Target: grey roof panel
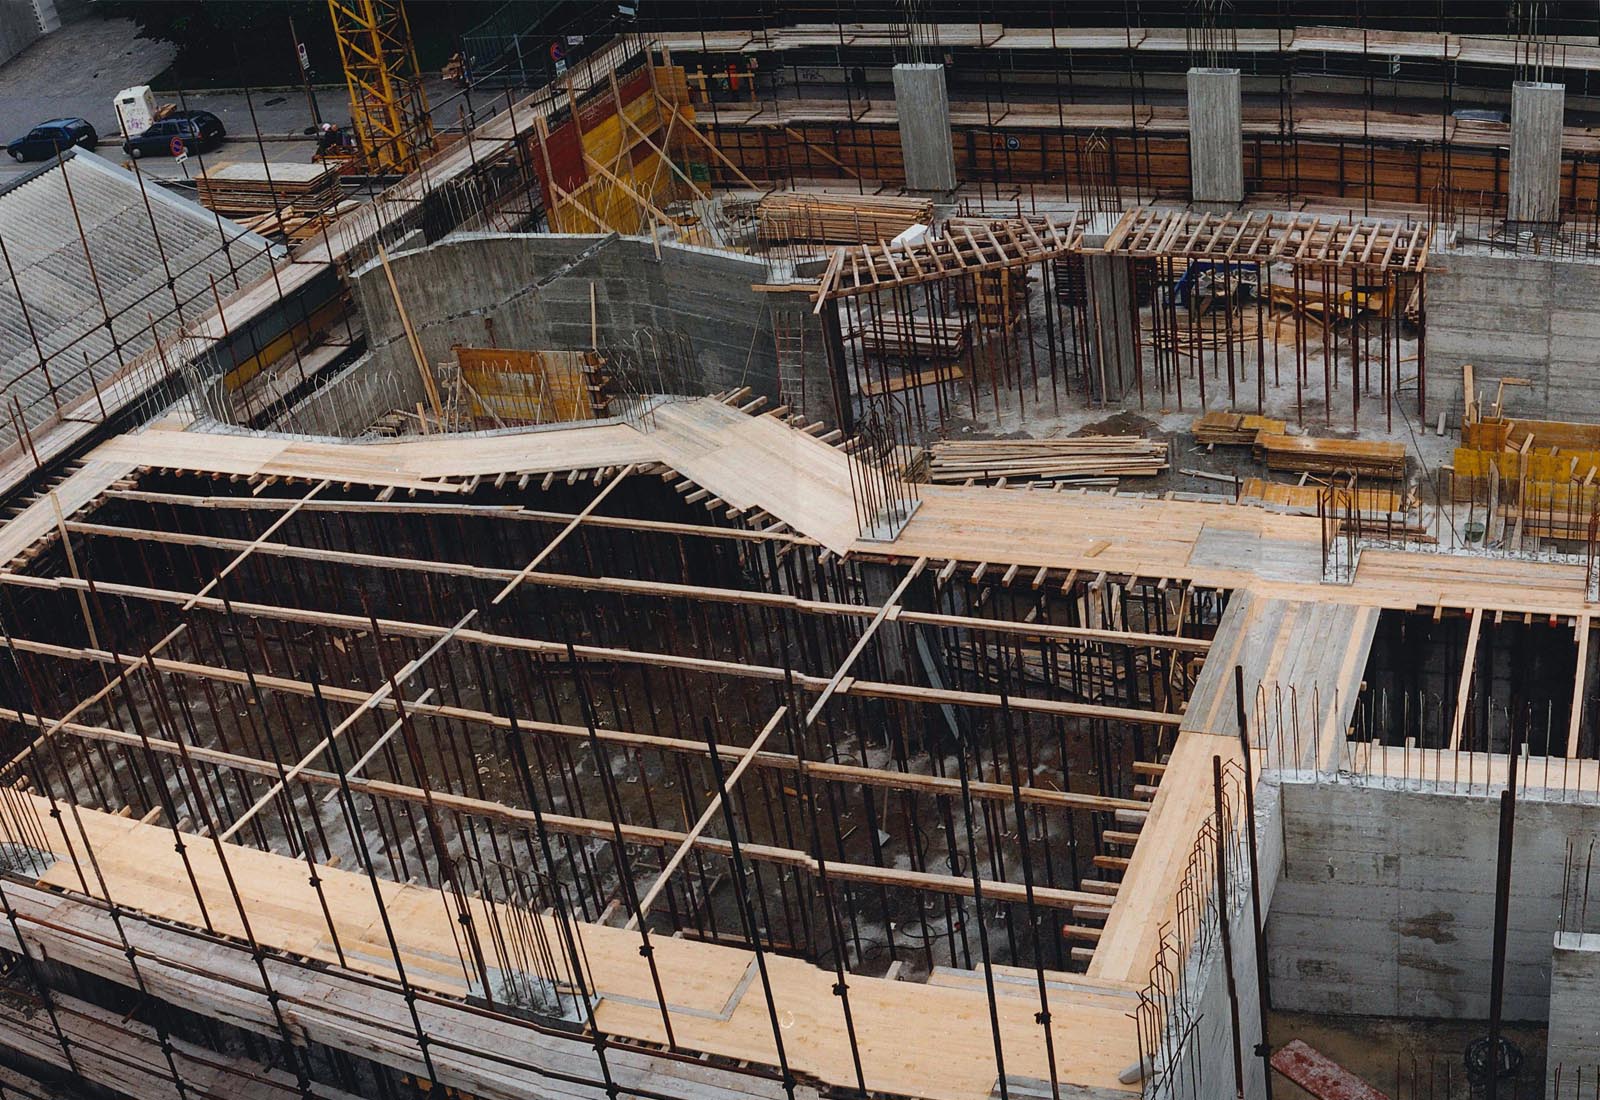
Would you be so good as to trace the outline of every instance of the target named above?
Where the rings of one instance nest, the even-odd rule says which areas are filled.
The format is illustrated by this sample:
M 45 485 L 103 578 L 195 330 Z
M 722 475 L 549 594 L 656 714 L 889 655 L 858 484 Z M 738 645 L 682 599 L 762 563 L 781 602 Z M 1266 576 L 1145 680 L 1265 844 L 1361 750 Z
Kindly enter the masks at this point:
M 63 403 L 90 391 L 91 382 L 84 372 L 85 355 L 100 382 L 153 346 L 151 323 L 164 342 L 176 335 L 182 321 L 196 320 L 212 308 L 211 279 L 222 285 L 251 280 L 267 272 L 272 248 L 266 240 L 146 180 L 142 189 L 138 177 L 91 153 L 73 149 L 60 165 L 52 162 L 0 190 L 0 238 L 10 263 L 10 272 L 0 266 L 0 402 L 11 408 L 15 396 L 31 425 L 54 410 L 49 394 L 52 384 Z M 34 337 L 47 356 L 41 371 Z

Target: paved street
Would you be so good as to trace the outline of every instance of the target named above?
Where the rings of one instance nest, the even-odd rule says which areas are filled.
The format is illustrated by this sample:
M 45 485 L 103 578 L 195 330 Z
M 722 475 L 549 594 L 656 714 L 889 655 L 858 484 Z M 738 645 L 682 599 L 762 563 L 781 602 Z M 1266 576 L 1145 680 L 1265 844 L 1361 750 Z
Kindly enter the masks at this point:
M 0 144 L 19 136 L 39 122 L 55 117 L 78 116 L 88 119 L 104 137 L 98 153 L 118 164 L 126 159 L 114 134 L 119 129 L 112 98 L 122 89 L 153 80 L 171 64 L 176 51 L 171 43 L 136 37 L 138 27 L 130 20 L 90 18 L 62 27 L 0 67 Z M 242 161 L 309 162 L 315 149 L 314 139 L 304 136 L 313 119 L 303 88 L 253 90 L 248 98 L 242 91 L 184 93 L 183 106 L 214 112 L 223 122 L 231 137 L 220 149 L 180 165 L 165 157 L 145 158 L 140 170 L 152 178 L 180 178 L 220 164 Z M 349 107 L 343 84 L 318 87 L 317 98 L 324 118 L 348 125 Z M 445 102 L 455 90 L 434 79 L 426 87 L 439 126 L 456 123 L 459 101 Z M 36 162 L 22 164 L 0 155 L 0 185 L 39 166 Z M 157 103 L 178 102 L 178 95 L 157 90 Z

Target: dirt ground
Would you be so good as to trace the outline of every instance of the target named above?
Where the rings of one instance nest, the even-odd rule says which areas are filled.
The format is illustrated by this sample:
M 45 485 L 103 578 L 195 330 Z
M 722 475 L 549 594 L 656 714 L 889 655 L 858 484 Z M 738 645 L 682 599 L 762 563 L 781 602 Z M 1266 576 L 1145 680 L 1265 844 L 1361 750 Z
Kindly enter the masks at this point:
M 1394 1100 L 1463 1100 L 1473 1094 L 1465 1077 L 1463 1055 L 1470 1042 L 1486 1034 L 1486 1022 L 1316 1015 L 1279 1012 L 1268 1020 L 1274 1048 L 1298 1038 Z M 1534 1100 L 1544 1095 L 1546 1034 L 1542 1026 L 1507 1026 L 1503 1033 L 1521 1048 L 1524 1061 L 1512 1088 L 1501 1086 L 1501 1100 Z M 1274 1082 L 1274 1100 L 1311 1100 L 1310 1095 L 1278 1075 Z

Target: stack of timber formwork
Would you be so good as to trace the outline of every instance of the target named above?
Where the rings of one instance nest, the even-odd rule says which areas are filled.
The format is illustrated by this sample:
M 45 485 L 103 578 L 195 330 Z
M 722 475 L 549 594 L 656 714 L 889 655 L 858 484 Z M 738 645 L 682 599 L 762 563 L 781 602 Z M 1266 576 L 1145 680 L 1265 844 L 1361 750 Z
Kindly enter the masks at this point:
M 328 165 L 287 163 L 272 164 L 236 163 L 217 168 L 196 177 L 197 197 L 208 209 L 235 220 L 248 229 L 266 235 L 281 233 L 291 240 L 303 240 L 315 235 L 334 217 L 357 204 L 343 201 L 338 172 Z
M 931 446 L 928 467 L 931 483 L 975 483 L 1156 475 L 1167 469 L 1167 443 L 1134 436 L 1089 436 L 1050 440 L 986 440 L 937 442 Z
M 927 199 L 886 195 L 854 195 L 819 192 L 771 192 L 761 198 L 758 208 L 758 238 L 764 242 L 836 244 L 877 243 L 891 241 L 913 226 L 931 224 L 934 204 Z

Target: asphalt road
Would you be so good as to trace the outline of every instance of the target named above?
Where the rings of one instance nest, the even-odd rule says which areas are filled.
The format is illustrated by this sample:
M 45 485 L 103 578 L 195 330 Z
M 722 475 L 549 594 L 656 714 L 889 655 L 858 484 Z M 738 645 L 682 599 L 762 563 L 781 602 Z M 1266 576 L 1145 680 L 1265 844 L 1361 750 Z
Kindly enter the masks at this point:
M 91 18 L 70 24 L 40 40 L 0 67 L 0 145 L 27 132 L 31 127 L 50 118 L 73 116 L 87 118 L 105 138 L 97 152 L 115 163 L 124 163 L 113 99 L 121 89 L 151 82 L 171 64 L 176 48 L 169 42 L 136 37 L 137 27 L 131 20 Z M 210 111 L 220 117 L 230 136 L 221 148 L 180 165 L 168 157 L 146 157 L 140 161 L 140 171 L 151 178 L 181 178 L 221 164 L 243 161 L 310 162 L 316 142 L 304 134 L 313 124 L 312 109 L 302 88 L 183 93 L 181 106 Z M 316 88 L 318 106 L 324 118 L 348 126 L 349 106 L 341 85 Z M 20 164 L 0 154 L 0 185 L 39 166 L 37 162 Z M 453 90 L 434 80 L 427 88 L 431 104 L 444 104 Z M 434 110 L 436 125 L 455 122 L 459 108 L 452 102 Z M 179 102 L 178 94 L 158 93 L 157 103 Z

